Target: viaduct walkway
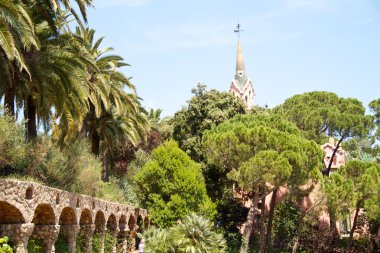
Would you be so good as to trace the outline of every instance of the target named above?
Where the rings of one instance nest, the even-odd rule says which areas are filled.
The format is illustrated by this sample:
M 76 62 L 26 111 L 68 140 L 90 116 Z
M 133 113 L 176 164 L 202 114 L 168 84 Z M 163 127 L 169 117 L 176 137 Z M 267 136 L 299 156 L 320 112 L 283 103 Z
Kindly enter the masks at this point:
M 137 232 L 149 226 L 150 222 L 147 210 L 110 202 L 83 195 L 76 194 L 30 182 L 13 180 L 6 180 L 0 179 L 0 236 L 8 236 L 16 252 L 27 252 L 28 241 L 32 239 L 37 240 L 42 244 L 43 252 L 55 252 L 55 244 L 58 238 L 64 238 L 69 252 L 76 252 L 77 244 L 77 238 L 82 238 L 81 242 L 86 253 L 95 252 L 134 252 Z M 111 246 L 105 250 L 105 238 L 111 242 Z M 93 238 L 97 241 L 96 248 Z

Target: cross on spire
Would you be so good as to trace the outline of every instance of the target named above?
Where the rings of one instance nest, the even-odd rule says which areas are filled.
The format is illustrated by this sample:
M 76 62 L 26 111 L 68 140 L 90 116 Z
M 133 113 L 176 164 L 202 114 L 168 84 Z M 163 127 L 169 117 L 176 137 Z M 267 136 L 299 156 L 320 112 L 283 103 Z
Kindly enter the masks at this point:
M 241 25 L 239 24 L 239 20 L 238 23 L 236 27 L 237 29 L 233 31 L 238 34 L 238 38 L 240 38 L 240 32 L 243 31 L 245 31 L 240 29 Z

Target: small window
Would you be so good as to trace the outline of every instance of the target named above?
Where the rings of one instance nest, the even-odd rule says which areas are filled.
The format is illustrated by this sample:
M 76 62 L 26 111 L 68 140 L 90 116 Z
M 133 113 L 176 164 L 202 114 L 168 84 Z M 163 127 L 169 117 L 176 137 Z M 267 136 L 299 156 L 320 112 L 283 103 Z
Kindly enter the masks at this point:
M 58 205 L 60 202 L 60 196 L 58 193 L 56 196 L 56 204 Z

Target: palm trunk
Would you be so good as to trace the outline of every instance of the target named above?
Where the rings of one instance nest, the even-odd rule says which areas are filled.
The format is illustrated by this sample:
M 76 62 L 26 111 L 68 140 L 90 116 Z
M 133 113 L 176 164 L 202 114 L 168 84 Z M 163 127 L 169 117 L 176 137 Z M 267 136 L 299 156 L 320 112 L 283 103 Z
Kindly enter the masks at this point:
M 258 201 L 258 193 L 254 193 L 254 195 L 250 209 L 248 213 L 246 222 L 244 224 L 243 238 L 243 242 L 240 251 L 240 253 L 246 253 L 248 252 L 249 244 L 251 237 L 253 233 L 253 229 L 254 221 L 256 213 L 256 209 Z
M 109 156 L 108 151 L 105 151 L 103 155 L 103 165 L 102 178 L 104 182 L 108 182 L 109 180 Z
M 347 253 L 350 253 L 351 247 L 352 245 L 353 235 L 357 225 L 358 213 L 359 215 L 361 201 L 358 201 L 357 203 L 354 219 L 352 227 L 350 233 L 350 235 L 347 247 Z
M 274 215 L 275 203 L 276 205 L 276 200 L 278 189 L 276 186 L 272 192 L 272 196 L 270 204 L 270 208 L 269 212 L 267 230 L 265 248 L 265 252 L 268 253 L 270 252 L 272 236 L 272 228 Z
M 265 197 L 263 197 L 262 202 L 261 211 L 259 227 L 260 231 L 260 243 L 259 241 L 260 249 L 259 253 L 265 253 L 265 220 L 266 216 L 265 201 Z
M 36 109 L 35 102 L 32 96 L 30 94 L 26 99 L 25 113 L 26 125 L 26 140 L 29 142 L 33 141 L 36 139 L 37 135 L 36 113 Z
M 100 151 L 100 137 L 97 131 L 95 130 L 94 129 L 91 135 L 91 150 L 93 154 L 97 157 L 99 157 Z
M 13 116 L 15 115 L 15 108 L 14 104 L 15 90 L 13 86 L 9 86 L 7 85 L 6 89 L 5 87 L 4 98 L 4 108 L 5 108 L 8 115 Z

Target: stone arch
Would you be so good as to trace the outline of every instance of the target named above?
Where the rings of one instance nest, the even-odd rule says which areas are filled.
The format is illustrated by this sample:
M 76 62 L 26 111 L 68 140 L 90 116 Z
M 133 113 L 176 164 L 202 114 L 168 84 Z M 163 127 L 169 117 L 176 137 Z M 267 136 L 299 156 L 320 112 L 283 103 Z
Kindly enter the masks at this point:
M 138 215 L 137 222 L 136 222 L 139 228 L 140 231 L 142 229 L 144 224 L 143 219 L 144 218 L 140 215 Z
M 119 227 L 120 231 L 125 231 L 126 227 L 127 229 L 127 225 L 126 216 L 125 215 L 121 215 L 120 219 L 119 220 Z
M 132 215 L 130 215 L 128 222 L 128 226 L 131 231 L 133 230 L 136 224 L 136 220 L 134 216 Z
M 74 210 L 70 207 L 66 207 L 62 209 L 59 219 L 59 222 L 60 228 L 57 240 L 55 244 L 57 245 L 61 245 L 62 251 L 69 252 L 73 252 L 69 249 L 74 248 L 75 248 L 75 242 L 77 231 L 78 231 L 76 215 Z
M 144 219 L 143 223 L 144 225 L 144 229 L 147 229 L 150 225 L 150 220 L 148 216 L 147 215 Z
M 115 230 L 117 229 L 117 225 L 116 216 L 113 214 L 112 214 L 108 217 L 107 224 L 107 230 Z
M 59 220 L 59 225 L 73 225 L 77 224 L 75 212 L 71 207 L 65 207 L 61 212 L 61 214 Z
M 91 212 L 88 208 L 82 210 L 79 222 L 80 225 L 88 224 L 87 225 L 92 223 L 92 217 Z
M 53 208 L 48 204 L 39 204 L 35 210 L 34 215 L 32 222 L 33 223 L 37 225 L 54 225 L 55 223 L 55 214 Z
M 55 226 L 56 222 L 54 210 L 51 205 L 44 203 L 37 205 L 34 214 L 34 216 L 32 221 L 35 225 L 31 236 L 32 240 L 35 240 L 34 244 L 38 244 L 42 247 L 44 252 L 48 252 L 54 249 L 54 245 L 59 233 L 59 226 Z
M 20 210 L 14 206 L 6 202 L 2 201 L 0 201 L 0 224 L 16 224 L 25 223 L 25 220 Z
M 137 224 L 137 231 L 138 233 L 142 233 L 144 229 L 143 217 L 142 217 L 140 213 L 137 217 L 136 226 Z M 135 239 L 135 249 L 137 250 L 141 240 L 141 238 L 137 237 Z
M 96 232 L 99 232 L 103 230 L 106 224 L 106 222 L 104 214 L 102 211 L 98 211 L 96 214 L 95 219 Z

